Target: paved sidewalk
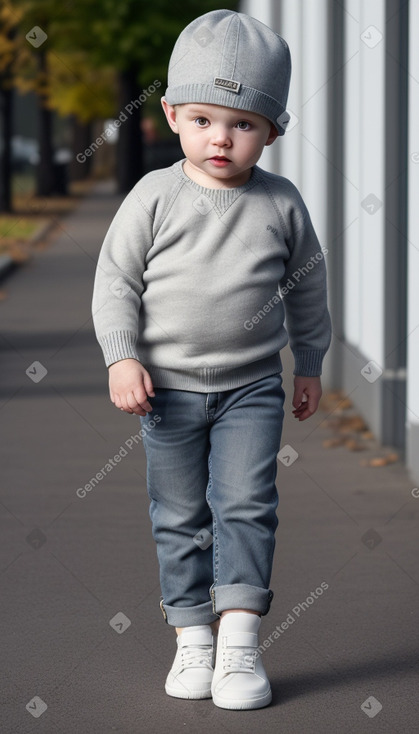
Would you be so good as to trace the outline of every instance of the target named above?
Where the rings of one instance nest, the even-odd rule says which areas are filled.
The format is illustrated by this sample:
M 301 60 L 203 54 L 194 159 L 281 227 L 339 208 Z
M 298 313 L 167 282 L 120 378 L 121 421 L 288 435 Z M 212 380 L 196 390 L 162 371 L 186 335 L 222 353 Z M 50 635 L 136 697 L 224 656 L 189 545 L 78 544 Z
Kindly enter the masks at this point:
M 278 462 L 280 498 L 276 556 L 272 584 L 275 594 L 270 614 L 263 618 L 264 660 L 275 694 L 270 708 L 244 713 L 217 709 L 210 700 L 193 702 L 171 699 L 164 694 L 164 680 L 175 652 L 174 631 L 163 622 L 159 609 L 158 569 L 148 514 L 143 448 L 135 443 L 139 420 L 114 409 L 107 397 L 106 371 L 93 333 L 90 302 L 96 260 L 103 236 L 119 203 L 109 184 L 103 184 L 62 222 L 62 233 L 51 247 L 5 281 L 8 298 L 0 304 L 2 328 L 0 414 L 2 433 L 0 604 L 1 635 L 1 734 L 79 734 L 195 732 L 320 734 L 394 734 L 417 731 L 419 667 L 418 596 L 419 500 L 412 495 L 412 484 L 400 463 L 377 469 L 360 466 L 360 455 L 341 448 L 326 450 L 321 442 L 330 435 L 322 425 L 323 413 L 300 425 L 292 418 L 290 360 L 286 357 L 288 401 L 282 445 L 290 445 L 299 457 L 289 467 Z M 97 475 L 94 488 L 78 494 Z

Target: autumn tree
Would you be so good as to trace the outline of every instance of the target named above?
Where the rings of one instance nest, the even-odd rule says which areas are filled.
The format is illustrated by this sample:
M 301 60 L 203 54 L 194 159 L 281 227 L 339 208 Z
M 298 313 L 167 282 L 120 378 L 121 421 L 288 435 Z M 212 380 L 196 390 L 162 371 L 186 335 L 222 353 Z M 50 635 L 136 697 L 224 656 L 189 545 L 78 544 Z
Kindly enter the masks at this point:
M 78 47 L 89 53 L 93 65 L 100 68 L 111 62 L 117 74 L 119 91 L 118 110 L 122 111 L 142 94 L 157 78 L 161 83 L 160 94 L 164 93 L 169 57 L 176 39 L 183 28 L 196 17 L 211 10 L 228 7 L 234 9 L 238 3 L 221 0 L 154 0 L 150 3 L 143 0 L 97 0 L 74 0 L 67 28 L 67 38 L 69 43 L 77 39 Z M 118 154 L 118 183 L 120 192 L 127 192 L 143 173 L 142 160 L 142 144 L 140 126 L 142 106 L 137 104 L 119 129 Z
M 129 190 L 143 173 L 142 158 L 141 122 L 142 103 L 133 105 L 156 79 L 160 81 L 160 94 L 164 93 L 168 60 L 175 41 L 182 28 L 196 17 L 211 10 L 227 7 L 234 9 L 238 3 L 221 0 L 155 0 L 151 3 L 140 0 L 63 0 L 14 0 L 9 6 L 19 10 L 21 15 L 16 83 L 21 90 L 33 89 L 37 94 L 39 102 L 39 137 L 40 159 L 38 170 L 38 194 L 50 194 L 53 186 L 53 152 L 52 111 L 57 110 L 61 115 L 71 114 L 82 123 L 105 116 L 118 115 L 129 108 L 125 122 L 119 127 L 117 176 L 120 193 Z
M 0 128 L 1 132 L 0 143 L 0 211 L 11 211 L 11 188 L 12 170 L 11 149 L 13 109 L 12 104 L 13 95 L 12 91 L 13 83 L 13 62 L 15 58 L 17 25 L 20 17 L 20 13 L 13 13 L 7 5 L 2 3 L 0 7 Z

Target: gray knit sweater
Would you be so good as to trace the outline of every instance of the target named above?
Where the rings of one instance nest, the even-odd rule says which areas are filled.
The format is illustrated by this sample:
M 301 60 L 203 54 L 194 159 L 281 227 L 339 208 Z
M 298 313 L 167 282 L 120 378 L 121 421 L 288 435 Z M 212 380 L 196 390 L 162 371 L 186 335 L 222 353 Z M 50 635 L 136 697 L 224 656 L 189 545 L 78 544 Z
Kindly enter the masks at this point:
M 142 178 L 126 197 L 112 221 L 99 256 L 93 296 L 93 317 L 97 338 L 102 348 L 107 365 L 126 358 L 137 358 L 150 373 L 154 386 L 204 392 L 232 389 L 282 370 L 279 350 L 289 341 L 295 360 L 294 374 L 308 376 L 321 375 L 321 363 L 330 343 L 331 330 L 326 295 L 326 274 L 324 257 L 305 205 L 296 187 L 286 178 L 268 173 L 255 166 L 248 182 L 240 187 L 228 189 L 207 189 L 194 182 L 183 173 L 182 160 L 170 167 L 152 172 Z

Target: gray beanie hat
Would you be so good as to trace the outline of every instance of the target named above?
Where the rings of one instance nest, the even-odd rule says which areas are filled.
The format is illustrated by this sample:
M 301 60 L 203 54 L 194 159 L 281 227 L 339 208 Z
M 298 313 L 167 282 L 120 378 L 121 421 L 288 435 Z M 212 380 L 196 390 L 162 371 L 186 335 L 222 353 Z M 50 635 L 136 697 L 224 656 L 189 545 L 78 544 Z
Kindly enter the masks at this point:
M 214 104 L 257 113 L 269 119 L 278 131 L 279 135 L 283 135 L 289 119 L 286 107 L 291 71 L 291 60 L 287 43 L 271 29 L 256 19 L 248 15 L 227 10 L 215 10 L 197 18 L 184 29 L 178 38 L 171 56 L 168 73 L 168 86 L 165 97 L 168 104 L 199 103 Z

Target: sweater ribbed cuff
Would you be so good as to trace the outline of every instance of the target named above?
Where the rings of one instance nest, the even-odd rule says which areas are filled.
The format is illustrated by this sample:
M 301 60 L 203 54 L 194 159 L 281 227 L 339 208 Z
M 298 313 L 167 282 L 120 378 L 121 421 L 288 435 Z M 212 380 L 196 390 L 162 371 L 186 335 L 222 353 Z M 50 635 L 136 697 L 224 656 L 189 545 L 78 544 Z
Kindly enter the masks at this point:
M 322 373 L 322 362 L 327 350 L 326 349 L 312 350 L 307 349 L 305 350 L 298 350 L 294 351 L 295 367 L 293 374 L 297 376 L 302 376 L 309 377 L 320 376 Z
M 133 358 L 139 361 L 139 356 L 136 349 L 137 335 L 133 332 L 122 330 L 123 331 L 112 332 L 102 337 L 98 337 L 98 341 L 102 349 L 105 361 L 107 367 L 116 362 L 124 359 Z

